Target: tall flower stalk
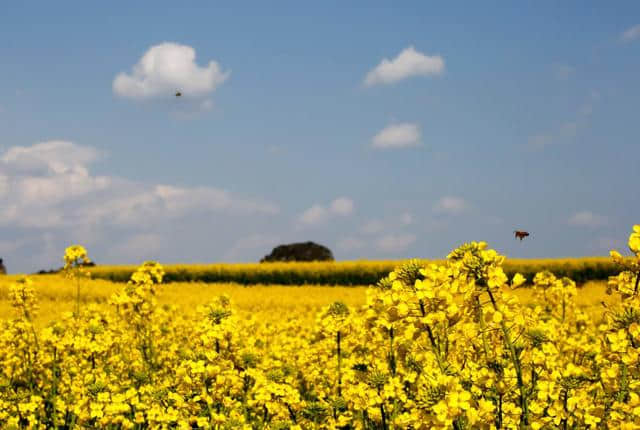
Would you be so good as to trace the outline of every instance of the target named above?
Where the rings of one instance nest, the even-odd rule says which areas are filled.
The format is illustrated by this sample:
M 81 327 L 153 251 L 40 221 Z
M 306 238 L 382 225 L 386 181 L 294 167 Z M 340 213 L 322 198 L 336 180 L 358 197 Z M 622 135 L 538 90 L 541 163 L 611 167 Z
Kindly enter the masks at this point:
M 79 318 L 80 310 L 80 294 L 81 278 L 84 276 L 88 277 L 91 274 L 87 271 L 83 272 L 83 268 L 91 262 L 88 256 L 86 249 L 80 245 L 73 245 L 65 249 L 64 262 L 65 264 L 63 269 L 65 276 L 74 281 L 76 285 L 76 297 L 75 316 Z

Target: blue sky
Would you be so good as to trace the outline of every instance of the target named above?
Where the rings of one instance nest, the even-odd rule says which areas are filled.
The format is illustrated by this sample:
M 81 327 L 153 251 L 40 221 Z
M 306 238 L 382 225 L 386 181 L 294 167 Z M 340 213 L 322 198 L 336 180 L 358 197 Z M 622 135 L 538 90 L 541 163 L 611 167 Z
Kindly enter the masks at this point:
M 313 240 L 331 247 L 337 259 L 441 257 L 464 241 L 483 240 L 512 258 L 605 255 L 611 247 L 623 250 L 632 225 L 640 221 L 640 154 L 638 104 L 640 97 L 640 3 L 619 1 L 614 8 L 600 2 L 453 3 L 397 2 L 244 3 L 192 2 L 187 8 L 174 2 L 137 3 L 46 2 L 0 6 L 0 214 L 0 253 L 12 273 L 59 266 L 65 246 L 82 242 L 98 263 L 137 263 L 150 258 L 168 262 L 256 261 L 279 243 Z M 514 240 L 513 229 L 527 229 L 533 235 L 522 242 Z

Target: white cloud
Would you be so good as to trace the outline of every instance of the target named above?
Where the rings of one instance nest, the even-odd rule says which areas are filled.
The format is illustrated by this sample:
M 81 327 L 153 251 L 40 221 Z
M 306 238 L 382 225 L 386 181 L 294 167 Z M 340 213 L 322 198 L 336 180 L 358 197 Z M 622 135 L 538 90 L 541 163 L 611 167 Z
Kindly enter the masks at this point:
M 628 29 L 624 32 L 623 32 L 621 36 L 621 40 L 624 42 L 629 42 L 637 39 L 640 38 L 640 24 L 638 24 Z
M 367 222 L 361 227 L 361 231 L 366 234 L 375 234 L 379 233 L 384 230 L 384 223 L 378 220 L 371 220 Z
M 150 47 L 134 66 L 130 74 L 122 72 L 117 75 L 113 82 L 113 90 L 118 96 L 136 99 L 145 99 L 157 97 L 173 97 L 175 91 L 179 90 L 184 97 L 204 96 L 212 92 L 230 76 L 230 71 L 223 72 L 219 65 L 216 61 L 211 61 L 205 66 L 199 66 L 196 62 L 196 51 L 190 46 L 167 42 Z M 203 107 L 208 107 L 205 100 Z
M 148 221 L 162 219 L 174 219 L 186 216 L 191 213 L 204 212 L 216 213 L 217 212 L 272 215 L 279 212 L 278 206 L 269 203 L 245 199 L 235 196 L 224 190 L 212 187 L 205 187 L 183 188 L 166 185 L 156 185 L 150 189 L 146 188 L 130 195 L 121 195 L 108 200 L 85 208 L 82 215 L 90 219 L 122 225 L 137 225 L 141 219 Z
M 603 216 L 595 214 L 590 211 L 582 211 L 575 214 L 569 218 L 568 222 L 570 225 L 577 226 L 596 227 L 607 224 L 607 218 Z
M 68 141 L 58 140 L 49 140 L 51 141 L 42 142 L 28 147 L 16 146 L 9 148 L 0 158 L 0 162 L 3 163 L 5 169 L 11 168 L 13 172 L 29 172 L 38 171 L 43 173 L 56 174 L 61 174 L 73 171 L 85 171 L 84 167 L 100 158 L 102 154 L 94 148 L 85 146 L 80 146 Z
M 399 148 L 415 146 L 420 144 L 421 133 L 418 125 L 410 123 L 399 123 L 397 124 L 393 124 L 386 127 L 375 135 L 372 140 L 372 146 L 375 148 L 385 149 L 392 148 Z
M 341 197 L 336 199 L 331 203 L 330 210 L 331 213 L 342 216 L 347 216 L 352 214 L 354 210 L 354 204 L 352 200 L 345 197 Z
M 304 211 L 300 217 L 300 221 L 304 224 L 310 225 L 314 225 L 323 222 L 328 218 L 329 212 L 325 207 L 317 204 L 316 204 Z
M 438 75 L 443 73 L 445 64 L 443 59 L 440 55 L 428 56 L 415 50 L 414 46 L 410 46 L 401 52 L 397 57 L 392 60 L 385 58 L 373 69 L 367 73 L 364 81 L 365 85 L 370 86 L 378 84 L 390 84 L 414 76 L 421 76 Z
M 96 160 L 99 153 L 94 148 L 63 141 L 49 141 L 26 147 L 12 147 L 0 156 L 0 206 L 4 208 L 0 213 L 0 225 L 7 226 L 41 228 L 66 227 L 88 222 L 115 225 L 140 225 L 150 221 L 173 219 L 195 213 L 211 213 L 276 214 L 279 210 L 276 205 L 256 199 L 247 199 L 214 187 L 181 188 L 169 185 L 146 185 L 115 177 L 90 175 L 88 164 Z
M 452 196 L 445 196 L 440 199 L 433 207 L 434 211 L 440 213 L 444 213 L 452 215 L 458 215 L 462 213 L 468 209 L 468 203 L 463 199 L 458 197 Z
M 327 207 L 320 204 L 315 204 L 308 208 L 299 216 L 298 220 L 300 224 L 309 226 L 324 223 L 334 216 L 350 216 L 354 211 L 354 203 L 350 198 L 344 197 L 339 197 L 331 202 Z
M 375 243 L 376 247 L 379 251 L 391 253 L 396 253 L 401 252 L 405 250 L 412 244 L 417 240 L 416 236 L 412 234 L 388 234 L 379 238 Z

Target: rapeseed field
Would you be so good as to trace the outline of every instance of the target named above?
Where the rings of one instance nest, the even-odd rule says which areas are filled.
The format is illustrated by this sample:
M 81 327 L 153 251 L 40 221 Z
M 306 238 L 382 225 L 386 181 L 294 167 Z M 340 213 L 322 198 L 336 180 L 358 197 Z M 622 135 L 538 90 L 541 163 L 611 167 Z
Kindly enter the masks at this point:
M 258 284 L 274 284 L 291 285 L 312 284 L 335 285 L 367 285 L 374 284 L 405 261 L 384 260 L 372 261 L 362 260 L 360 261 L 243 263 L 187 264 L 165 266 L 165 282 L 233 282 L 247 285 Z M 511 259 L 504 262 L 503 269 L 509 277 L 519 273 L 531 283 L 536 273 L 548 269 L 559 276 L 566 276 L 581 284 L 590 280 L 604 280 L 617 273 L 618 268 L 614 261 L 606 257 L 582 257 L 578 258 L 534 259 Z M 102 265 L 88 269 L 94 278 L 123 282 L 127 282 L 136 269 L 136 266 L 116 266 Z M 439 264 L 446 264 L 446 260 L 419 260 L 422 265 Z
M 0 337 L 0 424 L 1 428 L 224 429 L 547 429 L 640 428 L 640 225 L 635 225 L 627 243 L 635 258 L 629 260 L 612 250 L 611 259 L 620 271 L 605 282 L 577 286 L 573 280 L 545 271 L 536 274 L 527 288 L 522 274 L 505 275 L 505 258 L 481 242 L 470 242 L 452 251 L 441 265 L 412 260 L 396 268 L 371 287 L 346 288 L 180 284 L 163 284 L 164 268 L 156 262 L 144 262 L 125 285 L 86 279 L 87 250 L 79 246 L 70 247 L 65 254 L 64 276 L 4 279 L 0 291 L 12 309 L 3 304 Z

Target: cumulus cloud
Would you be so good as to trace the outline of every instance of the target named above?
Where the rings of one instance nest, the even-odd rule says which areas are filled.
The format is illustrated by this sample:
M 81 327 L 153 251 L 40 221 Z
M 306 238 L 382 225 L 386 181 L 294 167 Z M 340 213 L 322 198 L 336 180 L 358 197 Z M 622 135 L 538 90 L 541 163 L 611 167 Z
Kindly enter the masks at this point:
M 367 73 L 364 82 L 365 86 L 372 86 L 378 84 L 391 84 L 410 77 L 417 76 L 439 75 L 443 73 L 445 64 L 443 59 L 440 55 L 429 56 L 417 51 L 412 45 L 405 49 L 395 58 L 391 60 L 385 58 L 373 69 Z
M 86 222 L 120 225 L 138 225 L 143 221 L 175 219 L 196 212 L 210 212 L 276 214 L 279 210 L 276 205 L 256 199 L 243 198 L 214 187 L 201 187 L 183 188 L 170 185 L 149 185 L 109 176 L 93 176 L 89 170 L 89 164 L 98 160 L 100 152 L 94 148 L 65 141 L 48 141 L 25 147 L 13 146 L 0 155 L 0 205 L 4 209 L 0 214 L 0 225 L 35 228 L 67 227 Z
M 181 187 L 170 184 L 144 183 L 113 176 L 99 176 L 91 172 L 92 163 L 99 161 L 103 154 L 94 148 L 65 141 L 48 141 L 29 146 L 14 146 L 0 152 L 0 226 L 6 233 L 0 248 L 12 255 L 0 254 L 18 270 L 36 270 L 57 265 L 64 247 L 75 242 L 90 246 L 92 256 L 101 262 L 132 262 L 144 257 L 191 260 L 222 258 L 229 244 L 239 239 L 234 235 L 248 224 L 272 223 L 270 216 L 279 213 L 278 205 L 260 198 L 248 197 L 212 186 Z M 337 210 L 345 210 L 344 204 L 337 202 Z
M 607 223 L 607 219 L 605 216 L 597 215 L 590 211 L 582 211 L 575 214 L 569 218 L 568 222 L 570 225 L 577 226 L 596 227 L 604 225 Z
M 397 253 L 401 252 L 405 250 L 412 244 L 417 240 L 416 236 L 412 234 L 388 234 L 379 238 L 375 243 L 376 248 L 380 251 L 390 253 Z
M 382 149 L 401 148 L 415 146 L 420 144 L 421 133 L 418 125 L 410 123 L 400 123 L 396 124 L 393 124 L 386 127 L 375 135 L 372 140 L 372 147 Z
M 334 200 L 331 204 L 330 208 L 330 212 L 337 215 L 344 216 L 351 215 L 354 210 L 354 205 L 352 200 L 345 197 L 341 197 Z
M 436 203 L 433 208 L 434 212 L 447 214 L 452 215 L 458 215 L 462 213 L 467 210 L 469 206 L 467 202 L 463 199 L 458 197 L 452 196 L 445 196 L 440 199 Z
M 14 173 L 36 171 L 47 174 L 61 174 L 73 171 L 84 171 L 86 165 L 91 163 L 100 158 L 102 154 L 95 148 L 77 145 L 72 142 L 61 140 L 49 140 L 51 141 L 42 142 L 28 147 L 16 146 L 10 148 L 0 157 L 0 161 L 3 165 L 3 169 L 11 169 Z
M 624 42 L 630 42 L 639 38 L 640 38 L 640 24 L 639 24 L 630 28 L 623 32 L 621 36 L 621 40 Z
M 157 97 L 173 97 L 174 91 L 179 90 L 184 97 L 195 97 L 206 96 L 227 80 L 230 75 L 230 71 L 223 71 L 218 63 L 212 60 L 205 66 L 199 66 L 196 62 L 196 51 L 190 46 L 167 42 L 153 46 L 147 50 L 137 63 L 133 67 L 131 73 L 121 72 L 115 78 L 112 85 L 114 93 L 122 97 L 136 99 L 147 99 Z M 210 101 L 204 101 L 202 105 L 203 109 L 209 109 L 213 106 Z
M 298 218 L 299 224 L 308 226 L 322 224 L 335 216 L 350 216 L 354 211 L 354 204 L 352 200 L 346 197 L 339 197 L 331 202 L 327 207 L 320 204 L 315 204 L 303 212 Z

